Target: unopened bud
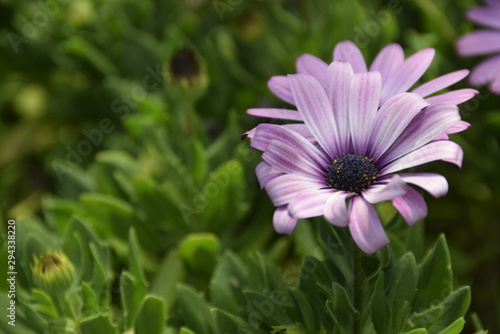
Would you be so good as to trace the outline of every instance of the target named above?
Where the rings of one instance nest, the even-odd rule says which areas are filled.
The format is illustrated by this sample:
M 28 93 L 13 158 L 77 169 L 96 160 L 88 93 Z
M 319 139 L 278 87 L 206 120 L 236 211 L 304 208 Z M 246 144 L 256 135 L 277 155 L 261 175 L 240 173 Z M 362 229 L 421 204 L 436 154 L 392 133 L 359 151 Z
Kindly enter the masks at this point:
M 35 263 L 32 268 L 34 284 L 39 288 L 50 293 L 58 293 L 65 292 L 70 286 L 73 281 L 74 275 L 74 266 L 66 256 L 65 254 L 60 251 L 50 252 L 52 251 L 46 251 L 39 259 L 35 258 Z

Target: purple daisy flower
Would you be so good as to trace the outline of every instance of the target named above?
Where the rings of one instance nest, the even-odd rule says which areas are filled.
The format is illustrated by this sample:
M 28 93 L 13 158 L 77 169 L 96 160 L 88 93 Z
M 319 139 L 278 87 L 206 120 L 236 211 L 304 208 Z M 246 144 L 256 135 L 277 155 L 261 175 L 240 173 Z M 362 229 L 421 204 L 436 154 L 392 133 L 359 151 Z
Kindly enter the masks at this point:
M 486 7 L 473 7 L 467 11 L 467 16 L 469 20 L 476 23 L 491 28 L 475 31 L 467 34 L 458 39 L 456 44 L 458 53 L 462 56 L 476 56 L 494 54 L 498 54 L 489 58 L 482 62 L 473 69 L 469 80 L 471 84 L 478 86 L 490 84 L 490 90 L 496 94 L 500 94 L 500 1 L 496 0 L 486 0 Z
M 349 41 L 342 41 L 337 44 L 333 52 L 333 61 L 344 61 L 350 63 L 354 72 L 359 73 L 370 71 L 379 71 L 381 78 L 381 91 L 379 105 L 380 106 L 397 94 L 408 91 L 422 76 L 429 67 L 434 57 L 435 51 L 431 47 L 420 51 L 405 60 L 403 50 L 399 44 L 389 44 L 380 51 L 368 69 L 368 67 L 360 50 L 355 44 Z M 411 92 L 422 96 L 430 105 L 444 103 L 448 103 L 456 105 L 461 104 L 479 93 L 473 89 L 461 89 L 435 95 L 431 95 L 461 80 L 467 76 L 469 71 L 465 69 L 446 74 L 412 89 Z M 325 89 L 325 81 L 328 64 L 313 55 L 303 54 L 296 60 L 296 68 L 298 73 L 312 75 Z M 296 105 L 287 76 L 274 76 L 268 82 L 269 89 L 278 97 L 289 104 Z M 301 115 L 294 110 L 270 108 L 255 108 L 247 110 L 247 113 L 256 116 L 297 121 L 302 121 Z M 459 132 L 468 128 L 470 124 L 462 121 L 451 129 L 446 129 L 443 135 Z
M 452 104 L 431 105 L 416 93 L 402 93 L 391 97 L 379 107 L 383 89 L 382 76 L 379 72 L 355 72 L 349 63 L 334 61 L 325 69 L 323 84 L 309 74 L 293 74 L 286 77 L 291 96 L 298 109 L 297 113 L 304 124 L 283 125 L 261 124 L 246 134 L 251 140 L 251 146 L 262 151 L 263 162 L 258 165 L 256 171 L 261 187 L 267 191 L 276 209 L 273 219 L 274 229 L 280 233 L 291 233 L 299 219 L 322 216 L 336 226 L 349 226 L 353 239 L 364 252 L 373 253 L 390 242 L 374 207 L 376 203 L 390 200 L 410 226 L 427 215 L 427 206 L 421 194 L 408 184 L 416 185 L 436 197 L 446 195 L 449 186 L 443 176 L 433 173 L 396 173 L 431 161 L 442 160 L 461 166 L 463 152 L 459 145 L 447 139 L 440 139 L 444 131 L 460 123 L 460 118 L 457 106 Z M 304 135 L 303 126 L 308 130 Z

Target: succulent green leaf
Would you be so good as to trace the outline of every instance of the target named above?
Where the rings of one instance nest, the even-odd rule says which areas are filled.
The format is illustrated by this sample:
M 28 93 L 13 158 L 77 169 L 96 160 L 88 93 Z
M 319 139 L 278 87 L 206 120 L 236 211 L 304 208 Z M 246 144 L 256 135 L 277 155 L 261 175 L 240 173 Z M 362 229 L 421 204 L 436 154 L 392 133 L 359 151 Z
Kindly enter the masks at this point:
M 470 304 L 471 300 L 471 295 L 469 287 L 462 287 L 454 292 L 445 299 L 442 304 L 443 309 L 443 313 L 434 325 L 429 331 L 430 334 L 439 332 L 450 326 L 454 323 L 460 318 L 464 316 Z
M 164 306 L 163 300 L 155 296 L 150 295 L 145 297 L 140 306 L 136 316 L 135 323 L 135 334 L 162 334 L 165 327 L 166 319 L 165 304 Z
M 171 251 L 164 259 L 159 266 L 157 270 L 157 274 L 151 285 L 151 293 L 162 297 L 164 301 L 166 312 L 174 305 L 177 297 L 176 284 L 182 281 L 185 274 L 185 271 L 182 259 L 178 255 L 177 251 Z
M 344 287 L 333 281 L 332 286 L 332 291 L 333 299 L 327 301 L 327 307 L 333 319 L 341 333 L 347 333 L 352 332 L 353 317 L 359 317 L 358 312 L 354 308 L 348 295 Z
M 269 326 L 269 327 L 282 325 L 293 324 L 292 320 L 282 308 L 287 302 L 285 293 L 280 290 L 274 290 L 267 294 L 255 291 L 245 290 L 244 294 L 251 306 L 253 318 L 249 320 L 250 325 L 256 324 L 263 323 Z
M 112 321 L 109 314 L 98 314 L 93 316 L 82 319 L 79 325 L 79 329 L 82 334 L 118 334 L 118 330 L 116 325 Z
M 212 316 L 215 322 L 218 334 L 241 333 L 251 332 L 251 328 L 247 322 L 240 317 L 221 310 L 216 308 L 212 308 L 211 311 Z
M 418 278 L 417 267 L 413 254 L 408 253 L 399 260 L 394 269 L 388 292 L 388 300 L 390 309 L 396 313 L 402 308 L 405 302 L 411 303 L 414 297 L 416 290 Z
M 426 334 L 428 333 L 426 329 L 422 328 L 418 328 L 413 330 L 412 330 L 408 332 L 405 333 L 407 334 Z
M 458 319 L 448 327 L 437 333 L 440 334 L 457 334 L 461 333 L 465 323 L 465 320 L 462 318 L 460 318 Z
M 390 319 L 389 310 L 385 288 L 385 277 L 384 272 L 380 272 L 378 276 L 373 289 L 373 293 L 370 301 L 371 311 L 371 319 L 375 329 L 376 329 L 377 333 L 387 333 L 390 326 Z
M 81 286 L 82 305 L 81 306 L 81 315 L 84 317 L 90 316 L 99 312 L 99 306 L 97 301 L 97 297 L 96 295 L 87 282 L 83 282 Z
M 230 310 L 236 314 L 239 314 L 242 310 L 243 305 L 245 305 L 246 300 L 241 290 L 242 286 L 246 286 L 246 282 L 248 275 L 248 270 L 241 260 L 234 253 L 227 251 L 219 261 L 212 275 L 210 286 L 211 303 L 218 308 L 224 310 Z
M 440 304 L 439 306 L 435 306 L 424 311 L 416 314 L 412 315 L 409 321 L 412 327 L 423 328 L 428 329 L 432 327 L 443 313 L 443 308 Z
M 219 251 L 220 251 L 220 243 L 216 235 L 209 233 L 188 234 L 179 244 L 179 254 L 189 265 L 193 270 L 198 271 L 208 276 L 209 276 L 215 267 Z
M 202 296 L 191 287 L 183 284 L 177 284 L 177 290 L 179 302 L 179 312 L 184 322 L 198 334 L 214 334 L 215 330 L 213 321 L 207 304 Z
M 312 307 L 306 295 L 303 294 L 300 290 L 295 287 L 291 286 L 289 289 L 292 295 L 295 302 L 295 307 L 300 311 L 302 318 L 302 322 L 307 333 L 316 333 L 316 322 L 320 322 Z
M 418 269 L 419 273 L 418 292 L 415 296 L 413 308 L 417 310 L 425 309 L 432 305 L 440 304 L 445 298 L 453 292 L 453 285 L 451 263 L 448 248 L 444 236 L 441 235 L 433 248 L 427 255 Z M 432 281 L 432 285 L 428 283 Z

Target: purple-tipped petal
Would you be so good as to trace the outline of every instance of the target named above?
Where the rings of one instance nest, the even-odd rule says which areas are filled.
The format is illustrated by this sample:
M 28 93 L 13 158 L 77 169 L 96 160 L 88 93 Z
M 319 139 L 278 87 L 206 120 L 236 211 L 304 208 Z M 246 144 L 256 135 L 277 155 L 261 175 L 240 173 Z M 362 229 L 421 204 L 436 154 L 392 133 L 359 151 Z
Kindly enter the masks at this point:
M 394 143 L 377 162 L 382 166 L 387 162 L 393 161 L 402 156 L 407 154 L 424 145 L 430 142 L 461 120 L 457 106 L 448 104 L 442 104 L 440 105 L 433 105 L 428 107 L 414 117 L 412 121 Z
M 393 175 L 387 184 L 378 183 L 371 186 L 366 190 L 362 192 L 362 196 L 364 197 L 366 201 L 372 204 L 378 203 L 393 199 L 404 195 L 406 191 L 406 183 L 399 175 Z
M 388 78 L 383 87 L 381 97 L 381 105 L 390 98 L 395 95 L 406 91 L 416 83 L 429 67 L 434 57 L 435 51 L 431 47 L 418 52 L 410 57 L 394 70 L 391 76 Z
M 283 174 L 284 173 L 274 168 L 267 163 L 263 161 L 256 166 L 256 175 L 258 179 L 261 189 L 265 188 L 268 183 L 269 182 L 275 178 Z
M 254 128 L 250 130 L 241 135 L 240 139 L 243 141 L 244 140 L 247 138 L 250 138 L 248 139 L 252 140 L 255 134 L 256 128 Z
M 361 154 L 365 153 L 367 139 L 371 129 L 370 127 L 377 112 L 379 102 L 381 86 L 381 78 L 379 72 L 369 72 L 365 73 L 358 73 L 354 75 L 351 84 L 349 98 L 349 119 L 351 138 L 355 154 Z
M 500 73 L 500 54 L 495 56 L 491 57 L 486 60 L 482 62 L 473 69 L 469 78 L 470 83 L 476 86 L 478 86 L 486 84 L 491 83 L 490 89 L 496 94 L 500 94 L 500 75 L 497 74 Z
M 425 190 L 429 193 L 436 198 L 444 196 L 448 191 L 448 184 L 446 178 L 439 174 L 431 173 L 408 173 L 404 174 L 400 174 L 401 177 L 405 182 L 413 184 Z
M 500 31 L 484 30 L 477 30 L 463 36 L 458 39 L 456 43 L 458 53 L 462 56 L 475 56 L 488 54 L 498 52 L 500 52 Z
M 491 8 L 479 7 L 475 7 L 467 10 L 467 15 L 468 19 L 476 23 L 490 27 L 500 29 L 500 8 Z
M 314 163 L 314 166 L 320 166 L 320 168 L 315 168 L 321 173 L 325 171 L 322 166 L 326 166 L 330 163 L 325 157 L 324 153 L 314 146 L 306 139 L 297 133 L 275 124 L 261 124 L 257 126 L 254 137 L 251 142 L 251 146 L 257 149 L 264 151 L 268 148 L 269 143 L 272 141 L 279 141 L 285 144 L 298 153 L 301 159 Z
M 400 213 L 403 217 L 407 223 L 410 226 L 422 219 L 427 215 L 427 206 L 423 198 L 416 190 L 409 186 L 407 186 L 407 191 L 405 195 L 395 199 L 391 201 L 395 207 Z
M 316 140 L 310 131 L 305 124 L 301 123 L 297 124 L 284 124 L 280 126 L 291 131 L 295 132 L 305 138 L 310 142 L 314 144 L 315 142 L 316 144 Z
M 266 187 L 269 196 L 276 207 L 288 204 L 296 195 L 305 190 L 318 190 L 326 186 L 324 182 L 319 182 L 306 177 L 294 174 L 285 174 L 271 180 Z
M 366 63 L 362 54 L 358 47 L 350 41 L 342 41 L 337 44 L 334 50 L 333 55 L 333 61 L 342 61 L 350 63 L 355 73 L 366 72 L 367 68 Z
M 288 80 L 286 76 L 272 76 L 267 83 L 268 87 L 272 93 L 282 100 L 288 103 L 293 105 L 295 104 L 292 96 L 290 86 Z
M 352 237 L 356 243 L 365 253 L 372 254 L 389 243 L 389 240 L 377 213 L 372 204 L 368 203 L 362 196 L 357 196 L 350 200 L 350 221 L 349 226 Z
M 311 190 L 305 190 L 300 193 L 289 203 L 288 207 L 288 211 L 291 217 L 299 219 L 314 217 L 323 215 L 324 209 L 324 205 L 331 195 L 333 191 L 330 189 L 323 189 L 321 190 L 313 189 Z
M 247 113 L 254 116 L 270 118 L 297 121 L 302 121 L 300 114 L 295 110 L 284 109 L 274 108 L 252 108 L 247 110 Z
M 461 167 L 463 156 L 463 151 L 459 145 L 451 141 L 445 140 L 441 141 L 434 141 L 390 163 L 381 170 L 379 174 L 388 174 L 427 163 L 432 161 L 441 160 L 453 163 L 459 167 Z
M 439 77 L 419 86 L 411 91 L 424 97 L 439 91 L 452 85 L 466 77 L 469 73 L 469 71 L 464 69 L 464 70 L 455 71 Z
M 327 96 L 332 107 L 334 118 L 336 122 L 337 128 L 334 132 L 337 134 L 338 141 L 339 153 L 347 152 L 350 143 L 349 122 L 348 112 L 349 104 L 349 92 L 353 75 L 353 70 L 350 64 L 345 62 L 338 62 L 334 61 L 329 65 L 327 72 L 324 85 Z
M 485 3 L 489 6 L 496 8 L 496 7 L 500 7 L 500 1 L 498 0 L 484 0 Z
M 381 50 L 376 57 L 370 67 L 370 71 L 379 71 L 381 74 L 382 82 L 385 82 L 392 74 L 397 67 L 401 65 L 404 61 L 404 54 L 403 50 L 399 44 L 393 44 L 388 45 Z
M 317 57 L 309 54 L 303 54 L 297 58 L 296 63 L 296 68 L 298 73 L 308 74 L 314 77 L 321 85 L 324 81 L 325 75 L 328 65 L 323 61 Z
M 464 131 L 465 130 L 470 127 L 470 123 L 463 121 L 459 121 L 459 122 L 449 128 L 444 132 L 447 134 L 452 134 Z
M 262 155 L 263 160 L 277 169 L 287 173 L 303 175 L 320 181 L 324 179 L 324 166 L 319 166 L 311 159 L 307 158 L 311 156 L 307 149 L 303 147 L 300 149 L 295 149 L 283 142 L 276 140 L 271 140 Z
M 428 105 L 422 97 L 413 93 L 402 93 L 391 98 L 385 103 L 382 106 L 374 118 L 368 142 L 369 144 L 368 151 L 370 157 L 376 160 L 391 146 L 416 115 L 420 113 L 422 109 Z
M 300 74 L 297 74 L 288 76 L 293 96 L 299 112 L 305 123 L 317 141 L 332 160 L 338 153 L 338 142 L 336 139 L 336 133 L 332 130 L 337 128 L 332 109 L 324 90 L 317 80 L 308 75 Z
M 349 222 L 349 215 L 346 204 L 346 199 L 353 196 L 353 194 L 348 193 L 341 191 L 333 192 L 326 202 L 324 206 L 324 215 L 327 220 L 332 224 L 336 226 L 342 227 L 346 227 Z
M 286 206 L 282 206 L 277 208 L 273 216 L 273 224 L 275 231 L 281 234 L 291 234 L 296 226 L 298 219 L 293 218 L 289 216 Z
M 477 90 L 471 89 L 461 89 L 459 90 L 452 91 L 427 98 L 426 97 L 426 101 L 430 104 L 440 104 L 445 103 L 457 105 L 469 100 L 479 93 Z

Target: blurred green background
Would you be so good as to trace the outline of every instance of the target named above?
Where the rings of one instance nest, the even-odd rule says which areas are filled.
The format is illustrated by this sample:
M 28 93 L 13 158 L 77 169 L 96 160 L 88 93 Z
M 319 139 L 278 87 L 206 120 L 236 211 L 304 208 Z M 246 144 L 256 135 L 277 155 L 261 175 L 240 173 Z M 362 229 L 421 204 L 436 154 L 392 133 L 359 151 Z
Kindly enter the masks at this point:
M 230 249 L 241 255 L 259 251 L 282 267 L 300 255 L 301 235 L 279 236 L 272 230 L 272 204 L 255 180 L 254 169 L 261 157 L 238 137 L 262 120 L 244 114 L 247 107 L 285 106 L 267 90 L 266 81 L 272 76 L 295 72 L 295 59 L 305 51 L 330 62 L 334 44 L 347 39 L 358 44 L 369 63 L 382 47 L 392 42 L 401 43 L 407 56 L 425 47 L 436 48 L 436 57 L 421 82 L 461 68 L 472 68 L 480 59 L 460 59 L 453 48 L 456 38 L 476 27 L 465 20 L 464 11 L 479 2 L 470 0 L 356 1 L 283 0 L 267 1 L 233 0 L 16 0 L 0 0 L 0 211 L 3 223 L 14 217 L 35 230 L 41 228 L 56 237 L 64 235 L 70 217 L 80 216 L 113 252 L 113 269 L 118 271 L 127 259 L 128 228 L 134 228 L 143 251 L 146 276 L 152 279 L 157 275 L 157 263 L 178 246 L 181 253 L 185 235 L 199 232 L 209 250 Z M 461 106 L 462 118 L 473 126 L 452 138 L 463 146 L 466 155 L 461 171 L 439 161 L 424 168 L 444 174 L 450 183 L 449 195 L 440 199 L 427 198 L 430 213 L 423 224 L 428 247 L 443 232 L 449 243 L 456 285 L 472 285 L 471 313 L 475 312 L 492 334 L 500 331 L 500 227 L 499 214 L 500 180 L 498 176 L 500 120 L 500 98 L 481 88 L 478 96 Z M 187 283 L 202 289 L 215 263 L 191 263 L 197 274 L 185 279 Z M 453 87 L 469 87 L 465 80 Z

